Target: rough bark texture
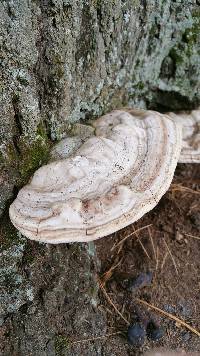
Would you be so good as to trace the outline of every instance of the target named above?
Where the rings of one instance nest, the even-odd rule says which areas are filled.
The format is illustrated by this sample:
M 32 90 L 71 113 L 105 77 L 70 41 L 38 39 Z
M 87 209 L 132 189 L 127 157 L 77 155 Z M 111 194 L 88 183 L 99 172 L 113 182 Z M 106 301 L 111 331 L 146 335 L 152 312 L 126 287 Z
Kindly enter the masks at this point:
M 94 279 L 93 258 L 87 248 L 76 245 L 51 247 L 29 242 L 18 235 L 10 224 L 7 216 L 6 207 L 16 194 L 17 190 L 27 181 L 36 168 L 48 160 L 48 154 L 52 143 L 69 134 L 76 122 L 93 118 L 111 109 L 126 105 L 153 108 L 160 110 L 194 108 L 200 104 L 200 60 L 200 8 L 199 1 L 191 0 L 117 0 L 113 1 L 87 0 L 17 0 L 15 1 L 2 1 L 0 5 L 1 80 L 0 127 L 0 210 L 1 216 L 2 265 L 0 271 L 2 278 L 1 308 L 2 340 L 1 345 L 4 355 L 54 355 L 59 352 L 68 355 L 67 340 L 61 335 L 70 333 L 84 336 L 100 334 L 105 330 L 105 321 L 96 308 L 97 301 L 93 294 L 97 287 Z M 86 352 L 82 346 L 82 355 L 101 355 L 102 349 L 87 345 Z M 109 356 L 111 351 L 106 350 L 104 354 Z

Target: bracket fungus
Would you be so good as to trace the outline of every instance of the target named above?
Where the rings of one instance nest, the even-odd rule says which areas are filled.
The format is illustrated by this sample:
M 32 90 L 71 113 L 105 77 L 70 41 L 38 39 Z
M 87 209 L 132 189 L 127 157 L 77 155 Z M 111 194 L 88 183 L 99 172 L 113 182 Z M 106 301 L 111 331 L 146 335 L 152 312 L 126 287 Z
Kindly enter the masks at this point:
M 81 124 L 75 124 L 73 128 L 73 136 L 65 138 L 60 141 L 56 144 L 54 146 L 52 150 L 51 149 L 51 154 L 50 161 L 58 160 L 69 157 L 70 156 L 75 153 L 86 140 L 93 135 L 94 135 L 94 128 L 90 126 Z
M 175 113 L 171 112 L 167 114 L 182 125 L 182 133 L 183 137 L 181 153 L 178 162 L 183 163 L 200 163 L 200 109 L 198 110 L 194 110 L 190 112 L 185 112 Z
M 91 137 L 70 157 L 47 164 L 36 171 L 30 183 L 21 189 L 17 197 L 10 207 L 10 217 L 14 225 L 28 238 L 47 243 L 60 243 L 81 241 L 86 242 L 106 236 L 136 221 L 155 206 L 170 186 L 180 153 L 182 143 L 181 126 L 169 116 L 152 111 L 132 110 L 116 110 L 94 121 L 95 134 Z

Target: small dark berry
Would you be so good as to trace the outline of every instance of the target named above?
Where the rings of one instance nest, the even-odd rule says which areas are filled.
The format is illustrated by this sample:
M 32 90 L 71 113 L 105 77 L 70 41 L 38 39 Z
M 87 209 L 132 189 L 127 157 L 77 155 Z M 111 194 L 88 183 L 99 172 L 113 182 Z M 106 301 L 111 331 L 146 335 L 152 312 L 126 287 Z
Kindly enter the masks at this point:
M 157 341 L 161 339 L 163 337 L 164 333 L 164 332 L 163 328 L 157 325 L 156 324 L 156 323 L 152 321 L 150 322 L 149 323 L 147 327 L 147 334 L 148 338 L 152 339 L 153 341 Z
M 128 283 L 127 288 L 128 290 L 133 292 L 144 287 L 149 286 L 152 282 L 153 275 L 152 272 L 149 272 L 145 273 L 140 273 L 137 277 L 133 278 L 130 279 Z
M 142 346 L 145 340 L 146 332 L 144 326 L 139 323 L 135 323 L 135 324 L 129 326 L 128 331 L 128 340 L 130 343 L 131 344 L 135 346 Z

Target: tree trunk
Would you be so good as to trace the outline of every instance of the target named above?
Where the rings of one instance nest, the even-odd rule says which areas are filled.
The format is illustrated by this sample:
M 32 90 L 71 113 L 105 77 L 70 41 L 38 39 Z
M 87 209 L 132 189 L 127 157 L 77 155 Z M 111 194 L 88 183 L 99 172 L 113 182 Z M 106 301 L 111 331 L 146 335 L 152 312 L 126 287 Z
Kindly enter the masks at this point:
M 62 335 L 72 335 L 76 338 L 102 334 L 106 329 L 106 323 L 102 314 L 96 308 L 97 298 L 96 294 L 97 286 L 94 276 L 96 269 L 94 244 L 52 246 L 42 245 L 28 241 L 18 234 L 9 221 L 7 208 L 21 186 L 25 184 L 38 167 L 48 161 L 49 151 L 53 143 L 70 133 L 76 122 L 94 118 L 112 109 L 123 106 L 132 106 L 155 109 L 160 111 L 196 108 L 200 102 L 200 8 L 198 1 L 146 0 L 20 0 L 13 1 L 1 1 L 0 7 L 1 49 L 0 145 L 0 200 L 2 255 L 0 274 L 2 278 L 2 296 L 0 308 L 1 313 L 2 335 L 1 347 L 4 355 L 53 355 L 57 354 L 76 355 L 96 355 L 102 353 L 101 344 L 96 348 L 92 343 L 84 349 L 84 345 L 74 347 L 73 352 L 67 349 L 68 339 Z M 104 355 L 110 355 L 112 350 L 104 349 Z M 117 356 L 117 348 L 111 353 Z

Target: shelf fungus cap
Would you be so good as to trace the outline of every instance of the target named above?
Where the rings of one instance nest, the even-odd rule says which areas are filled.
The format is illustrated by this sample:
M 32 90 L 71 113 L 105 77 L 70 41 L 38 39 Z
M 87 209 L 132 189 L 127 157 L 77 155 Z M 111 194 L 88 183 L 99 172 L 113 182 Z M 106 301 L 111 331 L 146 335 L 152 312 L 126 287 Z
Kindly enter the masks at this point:
M 176 113 L 170 112 L 168 115 L 181 124 L 183 132 L 182 133 L 183 137 L 182 148 L 181 153 L 179 159 L 179 163 L 200 163 L 200 109 L 198 110 L 194 110 L 190 112 L 182 112 Z
M 53 147 L 50 153 L 50 161 L 60 160 L 66 158 L 67 158 L 76 152 L 85 141 L 94 134 L 94 128 L 88 125 L 85 125 L 76 123 L 73 127 L 73 136 L 69 136 L 63 139 L 53 146 Z
M 81 241 L 86 242 L 106 236 L 136 221 L 155 206 L 166 191 L 171 183 L 180 152 L 182 140 L 180 125 L 168 116 L 151 111 L 131 110 L 116 110 L 96 120 L 93 124 L 95 131 L 95 135 L 89 138 L 71 157 L 50 163 L 36 171 L 30 183 L 20 190 L 16 199 L 10 207 L 10 217 L 14 225 L 27 237 L 34 240 L 50 243 L 60 243 Z

